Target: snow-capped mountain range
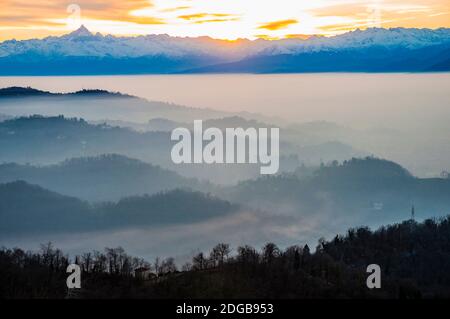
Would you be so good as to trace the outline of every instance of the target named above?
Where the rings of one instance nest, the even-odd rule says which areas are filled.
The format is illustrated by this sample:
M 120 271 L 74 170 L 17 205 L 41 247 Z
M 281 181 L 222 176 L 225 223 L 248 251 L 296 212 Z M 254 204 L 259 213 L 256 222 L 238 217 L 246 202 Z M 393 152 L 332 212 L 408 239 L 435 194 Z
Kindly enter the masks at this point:
M 235 41 L 218 40 L 207 37 L 187 38 L 164 35 L 151 35 L 132 37 L 116 37 L 111 35 L 93 34 L 82 25 L 78 30 L 63 36 L 19 41 L 10 40 L 0 43 L 0 74 L 76 74 L 90 71 L 101 74 L 197 72 L 278 72 L 314 71 L 315 58 L 320 57 L 320 63 L 337 61 L 344 64 L 356 61 L 346 61 L 346 56 L 351 53 L 351 60 L 366 59 L 375 53 L 379 60 L 391 59 L 398 60 L 397 54 L 402 54 L 403 60 L 410 59 L 413 65 L 411 71 L 433 70 L 438 66 L 438 70 L 444 70 L 448 67 L 450 42 L 450 28 L 442 28 L 434 30 L 397 28 L 391 29 L 373 28 L 362 31 L 358 30 L 332 37 L 313 36 L 306 40 L 296 39 L 287 39 L 272 41 L 260 39 L 252 41 L 247 39 L 242 39 Z M 271 68 L 259 66 L 248 69 L 252 62 L 259 64 L 277 64 Z M 417 59 L 421 60 L 434 58 L 426 65 L 417 66 Z M 357 66 L 355 71 L 378 71 L 366 69 Z M 293 57 L 296 62 L 296 67 L 290 69 Z M 285 63 L 279 61 L 280 57 L 284 57 Z M 396 65 L 390 65 L 395 72 Z M 403 65 L 401 70 L 409 70 Z M 327 71 L 326 67 L 317 71 Z M 424 49 L 427 54 L 423 55 Z

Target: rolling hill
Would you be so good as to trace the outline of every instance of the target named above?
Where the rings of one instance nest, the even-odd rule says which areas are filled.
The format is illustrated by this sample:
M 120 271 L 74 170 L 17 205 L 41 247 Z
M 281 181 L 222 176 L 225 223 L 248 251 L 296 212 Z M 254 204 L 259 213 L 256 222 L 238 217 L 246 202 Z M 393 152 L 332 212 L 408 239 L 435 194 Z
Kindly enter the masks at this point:
M 125 198 L 115 203 L 108 203 L 92 205 L 73 197 L 65 196 L 45 189 L 39 186 L 29 184 L 23 181 L 18 181 L 10 183 L 0 184 L 0 237 L 54 233 L 80 232 L 147 227 L 158 225 L 174 225 L 198 221 L 223 216 L 236 211 L 238 206 L 203 193 L 177 190 L 151 195 L 137 196 Z
M 94 157 L 74 158 L 54 165 L 40 166 L 13 164 L 0 164 L 0 183 L 4 183 L 22 180 L 32 184 L 37 184 L 47 189 L 63 194 L 80 198 L 84 200 L 100 202 L 105 201 L 116 201 L 124 197 L 135 195 L 152 194 L 177 188 L 206 189 L 211 188 L 207 184 L 203 184 L 196 180 L 185 178 L 175 173 L 153 165 L 119 155 L 111 154 Z
M 324 165 L 314 172 L 301 176 L 293 174 L 265 177 L 250 181 L 245 181 L 234 187 L 230 187 L 225 191 L 223 196 L 229 200 L 247 205 L 253 208 L 288 214 L 302 214 L 314 219 L 314 215 L 322 215 L 329 216 L 336 223 L 340 220 L 351 220 L 357 224 L 379 225 L 381 221 L 385 223 L 394 222 L 410 216 L 411 208 L 415 208 L 416 217 L 421 219 L 438 216 L 444 216 L 450 213 L 450 179 L 440 178 L 418 178 L 413 176 L 401 166 L 393 162 L 375 158 L 370 157 L 363 159 L 352 159 L 339 164 L 337 161 L 327 166 Z

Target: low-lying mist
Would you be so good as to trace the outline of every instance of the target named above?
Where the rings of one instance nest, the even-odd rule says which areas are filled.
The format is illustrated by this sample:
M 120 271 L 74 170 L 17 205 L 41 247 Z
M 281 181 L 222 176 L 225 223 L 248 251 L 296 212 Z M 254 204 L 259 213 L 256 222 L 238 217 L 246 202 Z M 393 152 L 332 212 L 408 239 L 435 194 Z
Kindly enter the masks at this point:
M 47 235 L 15 237 L 1 240 L 0 245 L 7 247 L 19 247 L 32 250 L 38 249 L 40 243 L 52 242 L 57 247 L 72 255 L 84 252 L 88 249 L 101 250 L 105 247 L 123 247 L 127 252 L 151 261 L 158 257 L 175 257 L 178 264 L 188 261 L 199 251 L 207 251 L 217 243 L 224 242 L 234 247 L 247 244 L 257 247 L 261 247 L 268 242 L 274 242 L 281 247 L 285 247 L 295 244 L 308 244 L 311 248 L 315 247 L 319 238 L 332 236 L 339 232 L 344 232 L 351 223 L 349 220 L 332 220 L 325 214 L 318 213 L 313 216 L 304 217 L 300 215 L 295 216 L 287 215 L 274 215 L 259 211 L 241 211 L 230 216 L 222 217 L 207 221 L 183 225 L 163 227 L 131 228 L 117 231 L 88 232 L 60 235 L 45 234 Z

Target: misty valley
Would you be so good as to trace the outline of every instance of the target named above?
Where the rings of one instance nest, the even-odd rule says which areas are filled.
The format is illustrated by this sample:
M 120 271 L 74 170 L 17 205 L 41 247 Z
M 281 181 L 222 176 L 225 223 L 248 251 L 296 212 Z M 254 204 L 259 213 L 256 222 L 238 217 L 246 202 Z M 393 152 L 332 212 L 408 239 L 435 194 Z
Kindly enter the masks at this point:
M 276 296 L 309 296 L 289 282 L 312 288 L 312 295 L 322 297 L 331 295 L 381 297 L 448 295 L 448 277 L 431 287 L 423 282 L 434 270 L 407 271 L 405 265 L 417 264 L 426 267 L 426 258 L 435 258 L 436 251 L 443 251 L 442 262 L 448 264 L 448 217 L 450 213 L 449 138 L 448 126 L 436 124 L 426 118 L 444 117 L 449 113 L 444 108 L 436 106 L 420 119 L 401 119 L 396 126 L 386 122 L 361 127 L 359 118 L 351 126 L 329 118 L 309 121 L 291 116 L 275 117 L 268 113 L 193 107 L 154 101 L 133 95 L 94 88 L 66 93 L 46 91 L 28 87 L 9 86 L 0 90 L 0 247 L 0 261 L 7 265 L 36 265 L 37 273 L 47 274 L 49 265 L 45 256 L 52 256 L 51 270 L 62 279 L 64 266 L 73 260 L 82 265 L 89 289 L 82 290 L 86 297 L 104 297 L 113 280 L 133 289 L 128 295 L 138 297 L 173 296 L 184 298 L 191 292 L 198 297 L 227 297 Z M 364 283 L 366 262 L 380 259 L 383 274 L 387 274 L 387 290 L 382 292 L 359 290 L 358 281 Z M 279 127 L 279 145 L 266 144 L 265 161 L 256 161 L 262 158 L 251 145 L 256 139 L 244 135 Z M 244 155 L 224 146 L 228 128 L 238 128 L 244 137 L 236 142 L 248 146 Z M 65 296 L 65 291 L 56 280 L 47 296 Z M 183 143 L 183 160 L 173 161 L 175 143 Z M 153 273 L 140 282 L 134 270 L 143 268 Z M 277 174 L 261 174 L 264 164 L 278 166 Z M 424 244 L 439 238 L 440 246 L 424 249 Z M 210 279 L 221 283 L 217 289 L 205 286 Z M 101 277 L 105 286 L 97 287 L 92 283 Z M 123 262 L 111 267 L 112 260 L 120 257 Z M 238 284 L 242 278 L 250 278 L 248 285 Z M 173 134 L 179 128 L 184 129 L 175 140 Z M 111 288 L 112 296 L 120 296 L 120 291 Z M 198 122 L 204 135 L 198 135 Z M 11 269 L 11 276 L 21 277 Z
M 193 134 L 186 128 L 176 128 L 171 132 L 171 141 L 178 141 L 173 147 L 171 151 L 171 159 L 175 164 L 188 163 L 202 164 L 200 163 L 212 164 L 216 163 L 219 164 L 250 163 L 254 164 L 261 163 L 260 173 L 268 175 L 277 173 L 279 168 L 279 128 L 260 128 L 257 130 L 254 128 L 225 128 L 225 136 L 220 128 L 208 128 L 203 133 L 203 124 L 201 120 L 195 120 L 193 126 Z

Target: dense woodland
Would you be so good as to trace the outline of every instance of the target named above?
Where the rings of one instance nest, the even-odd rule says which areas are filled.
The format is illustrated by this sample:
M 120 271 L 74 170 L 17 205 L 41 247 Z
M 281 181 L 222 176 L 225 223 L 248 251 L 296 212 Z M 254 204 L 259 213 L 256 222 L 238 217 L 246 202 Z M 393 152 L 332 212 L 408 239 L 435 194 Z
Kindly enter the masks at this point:
M 42 245 L 40 252 L 26 252 L 18 248 L 12 249 L 3 248 L 0 252 L 0 298 L 121 298 L 316 298 L 431 298 L 450 297 L 450 217 L 438 220 L 426 220 L 421 223 L 411 220 L 380 228 L 375 231 L 364 228 L 351 229 L 345 234 L 328 241 L 320 239 L 316 248 L 312 249 L 306 245 L 294 245 L 283 250 L 270 242 L 259 250 L 249 246 L 243 246 L 232 249 L 228 244 L 219 244 L 208 253 L 199 253 L 189 262 L 178 268 L 173 258 L 157 259 L 151 263 L 130 256 L 121 248 L 106 248 L 104 252 L 95 251 L 70 258 L 60 250 L 53 248 L 51 244 Z M 82 267 L 82 289 L 68 295 L 65 270 L 68 264 L 75 262 Z M 380 264 L 382 283 L 381 289 L 368 289 L 366 285 L 366 266 L 373 263 Z M 152 272 L 144 276 L 136 276 L 135 269 L 148 269 Z
M 152 195 L 132 196 L 124 198 L 117 202 L 109 202 L 93 205 L 75 198 L 62 195 L 22 181 L 0 184 L 0 238 L 17 234 L 60 233 L 95 230 L 107 230 L 118 229 L 133 226 L 158 226 L 208 220 L 208 219 L 233 213 L 239 206 L 205 193 L 178 189 L 159 193 Z

